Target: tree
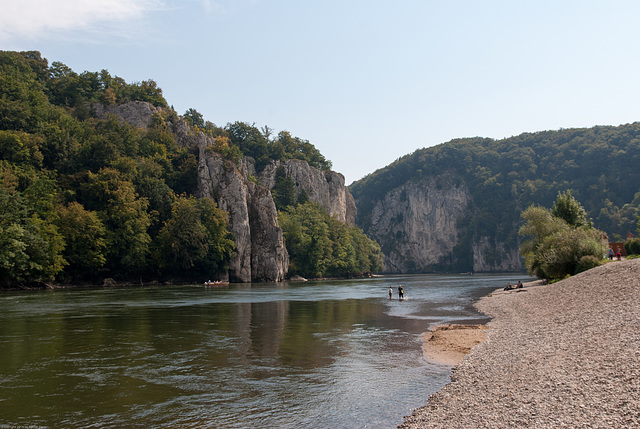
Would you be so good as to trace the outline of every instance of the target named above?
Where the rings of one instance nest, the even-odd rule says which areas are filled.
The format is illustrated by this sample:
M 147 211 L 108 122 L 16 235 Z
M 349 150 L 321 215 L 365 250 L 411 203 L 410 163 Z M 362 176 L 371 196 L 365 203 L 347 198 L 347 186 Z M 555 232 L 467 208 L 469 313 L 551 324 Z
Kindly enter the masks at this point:
M 193 126 L 201 128 L 205 128 L 205 122 L 202 114 L 193 108 L 189 108 L 182 117 Z
M 56 223 L 64 239 L 66 245 L 63 255 L 69 265 L 68 270 L 76 278 L 94 277 L 105 264 L 107 245 L 106 238 L 107 232 L 97 213 L 85 210 L 83 206 L 75 201 L 65 206 L 58 207 L 59 218 Z
M 575 228 L 589 225 L 587 218 L 586 212 L 582 205 L 572 196 L 570 191 L 568 190 L 563 193 L 558 193 L 557 199 L 554 204 L 551 212 L 553 216 L 563 219 L 571 226 Z
M 125 274 L 137 271 L 145 265 L 151 240 L 148 231 L 151 221 L 147 211 L 148 203 L 146 199 L 138 197 L 132 182 L 122 179 L 120 174 L 116 169 L 104 168 L 98 174 L 88 173 L 88 183 L 83 186 L 82 191 L 85 206 L 96 211 L 101 221 L 107 229 L 106 237 L 108 261 L 108 266 L 118 274 Z
M 171 218 L 165 223 L 158 235 L 156 246 L 156 259 L 162 271 L 167 274 L 185 276 L 192 278 L 198 275 L 218 273 L 227 267 L 231 253 L 236 248 L 227 228 L 226 214 L 217 208 L 213 201 L 205 198 L 197 200 L 193 197 L 179 196 L 173 205 Z
M 520 235 L 527 238 L 521 245 L 520 252 L 525 260 L 525 265 L 529 273 L 539 278 L 560 279 L 568 275 L 576 274 L 580 267 L 589 266 L 582 258 L 596 258 L 600 260 L 606 247 L 603 241 L 604 233 L 594 228 L 581 218 L 580 204 L 568 194 L 559 194 L 553 211 L 537 206 L 531 206 L 522 213 L 522 217 L 525 223 L 519 230 Z M 565 218 L 554 215 L 555 212 L 569 219 L 573 224 L 568 223 Z
M 284 233 L 286 246 L 290 256 L 289 274 L 310 277 L 339 276 L 359 275 L 382 270 L 382 253 L 378 244 L 366 237 L 360 228 L 351 227 L 332 217 L 320 206 L 310 202 L 291 206 L 278 213 L 278 219 Z
M 571 228 L 566 231 L 556 233 L 545 238 L 537 253 L 540 261 L 540 269 L 544 274 L 544 278 L 555 279 L 561 279 L 567 276 L 576 274 L 583 258 L 588 257 L 597 258 L 598 261 L 602 259 L 603 251 L 605 247 L 602 241 L 602 232 L 596 229 L 575 228 Z
M 56 195 L 46 186 L 51 183 L 44 178 L 33 176 L 33 172 L 22 172 L 4 162 L 0 162 L 0 283 L 11 284 L 27 282 L 50 281 L 67 265 L 62 255 L 65 243 L 56 226 L 44 219 L 55 218 L 52 203 Z M 19 191 L 19 178 L 28 183 L 23 191 Z
M 273 189 L 271 190 L 274 202 L 278 210 L 282 210 L 296 203 L 295 182 L 287 175 L 283 166 L 279 166 L 276 170 L 275 177 L 275 181 Z
M 219 154 L 224 158 L 229 160 L 239 167 L 240 161 L 242 157 L 242 153 L 238 147 L 234 145 L 230 144 L 230 139 L 225 136 L 218 136 L 214 138 L 213 145 L 206 147 L 207 152 L 211 150 Z

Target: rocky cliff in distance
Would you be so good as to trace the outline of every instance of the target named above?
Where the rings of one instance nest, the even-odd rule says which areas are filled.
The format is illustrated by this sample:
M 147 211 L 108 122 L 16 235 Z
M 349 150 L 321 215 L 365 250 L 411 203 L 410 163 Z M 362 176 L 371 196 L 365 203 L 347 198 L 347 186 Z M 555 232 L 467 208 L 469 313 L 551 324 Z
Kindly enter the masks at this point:
M 519 245 L 510 249 L 503 243 L 492 240 L 488 237 L 481 237 L 472 242 L 473 262 L 473 266 L 474 272 L 512 272 L 524 270 L 523 260 L 518 251 Z
M 295 183 L 296 196 L 304 190 L 310 200 L 324 207 L 327 212 L 341 221 L 351 226 L 355 226 L 356 207 L 354 199 L 345 184 L 345 179 L 342 174 L 331 171 L 321 171 L 300 160 L 293 159 L 282 162 L 275 161 L 268 165 L 259 176 L 259 182 L 268 188 L 273 189 L 275 182 L 276 171 L 279 166 L 283 167 L 286 173 Z
M 338 173 L 321 171 L 300 160 L 275 161 L 268 165 L 255 182 L 249 178 L 257 176 L 251 159 L 244 158 L 239 168 L 207 148 L 213 142 L 207 137 L 201 135 L 196 139 L 199 149 L 198 196 L 213 198 L 220 208 L 228 212 L 230 217 L 230 226 L 236 237 L 237 253 L 231 262 L 229 273 L 231 280 L 240 282 L 261 281 L 281 281 L 286 277 L 289 259 L 283 240 L 283 235 L 277 220 L 277 211 L 270 191 L 275 183 L 275 170 L 282 165 L 288 175 L 295 183 L 296 193 L 305 192 L 310 200 L 324 207 L 331 215 L 350 225 L 355 225 L 355 201 L 344 184 L 344 177 Z
M 374 205 L 365 233 L 371 238 L 379 242 L 385 255 L 385 271 L 392 273 L 420 273 L 438 271 L 447 271 L 456 264 L 454 256 L 454 249 L 460 242 L 460 224 L 467 216 L 473 205 L 472 196 L 464 182 L 452 172 L 438 177 L 432 176 L 425 177 L 417 181 L 409 181 L 396 188 L 392 189 Z M 473 250 L 473 272 L 513 271 L 522 269 L 522 263 L 516 249 L 508 250 L 501 244 L 491 243 L 484 237 L 471 242 Z M 500 257 L 494 258 L 486 257 L 499 252 Z
M 90 106 L 93 112 L 98 118 L 103 119 L 110 115 L 115 115 L 120 121 L 138 128 L 147 129 L 151 124 L 153 114 L 160 112 L 161 108 L 156 107 L 149 103 L 140 101 L 136 101 L 118 105 L 112 105 L 106 106 L 99 103 L 94 103 Z
M 322 206 L 333 216 L 350 225 L 355 225 L 356 208 L 354 199 L 346 187 L 344 176 L 336 172 L 319 170 L 300 160 L 274 161 L 258 175 L 251 159 L 244 158 L 238 166 L 210 150 L 214 140 L 200 132 L 195 132 L 182 120 L 168 124 L 181 147 L 190 147 L 198 152 L 197 196 L 201 198 L 212 198 L 229 216 L 229 226 L 235 236 L 237 251 L 230 263 L 229 280 L 236 282 L 267 281 L 283 281 L 287 275 L 289 260 L 271 191 L 275 183 L 275 172 L 280 165 L 295 183 L 296 195 L 304 191 L 310 200 Z M 100 119 L 114 114 L 121 122 L 144 129 L 151 125 L 153 115 L 162 111 L 146 102 L 132 102 L 116 106 L 91 105 L 93 111 Z
M 240 282 L 263 281 L 283 281 L 287 273 L 289 258 L 284 244 L 283 233 L 277 222 L 277 212 L 269 190 L 252 182 L 231 162 L 222 158 L 214 152 L 206 150 L 209 139 L 201 137 L 199 148 L 198 197 L 214 199 L 220 208 L 229 214 L 230 227 L 235 236 L 237 251 L 230 263 L 229 276 L 231 281 Z

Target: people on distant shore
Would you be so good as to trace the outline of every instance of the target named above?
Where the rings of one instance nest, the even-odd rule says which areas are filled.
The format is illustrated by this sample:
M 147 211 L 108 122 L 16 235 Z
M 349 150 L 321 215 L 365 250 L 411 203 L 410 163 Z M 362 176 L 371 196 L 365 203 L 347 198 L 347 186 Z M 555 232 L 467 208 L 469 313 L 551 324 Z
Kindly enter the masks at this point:
M 608 252 L 608 256 L 609 260 L 611 260 L 612 261 L 614 257 L 614 252 L 612 248 L 610 248 Z
M 392 300 L 393 289 L 392 286 L 389 286 L 389 290 L 388 291 L 389 295 L 389 299 Z
M 399 298 L 401 301 L 404 297 L 404 291 L 401 285 L 398 286 L 398 292 Z
M 516 289 L 519 289 L 524 287 L 522 282 L 519 279 L 516 285 L 509 283 L 508 283 L 506 287 L 504 287 L 503 291 L 508 291 Z

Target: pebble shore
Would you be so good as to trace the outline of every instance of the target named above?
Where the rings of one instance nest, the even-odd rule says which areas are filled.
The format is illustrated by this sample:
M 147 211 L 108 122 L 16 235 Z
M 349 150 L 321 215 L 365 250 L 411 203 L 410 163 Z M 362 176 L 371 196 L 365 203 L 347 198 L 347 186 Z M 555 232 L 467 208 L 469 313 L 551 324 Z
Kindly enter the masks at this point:
M 496 291 L 478 302 L 477 308 L 492 318 L 487 340 L 475 347 L 453 371 L 451 383 L 429 398 L 426 405 L 407 417 L 400 428 L 636 428 L 640 427 L 640 259 L 609 263 L 554 284 L 531 286 L 515 291 Z

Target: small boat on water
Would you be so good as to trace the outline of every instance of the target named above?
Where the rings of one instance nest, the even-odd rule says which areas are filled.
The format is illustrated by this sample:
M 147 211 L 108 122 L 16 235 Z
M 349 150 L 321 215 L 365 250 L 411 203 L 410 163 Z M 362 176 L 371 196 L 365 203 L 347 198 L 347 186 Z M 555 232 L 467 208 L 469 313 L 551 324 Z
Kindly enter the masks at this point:
M 211 281 L 209 280 L 203 283 L 206 286 L 213 287 L 226 286 L 230 283 L 226 281 Z

